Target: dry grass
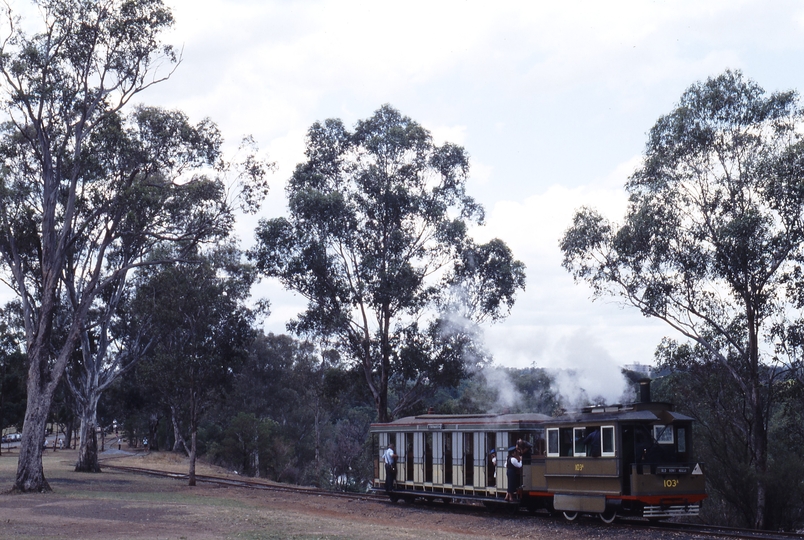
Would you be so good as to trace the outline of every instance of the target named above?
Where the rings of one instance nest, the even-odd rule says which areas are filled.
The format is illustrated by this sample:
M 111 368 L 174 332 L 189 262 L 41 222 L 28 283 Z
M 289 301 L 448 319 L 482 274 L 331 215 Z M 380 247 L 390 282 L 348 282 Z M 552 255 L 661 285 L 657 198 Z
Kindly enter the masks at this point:
M 76 455 L 74 450 L 50 451 L 44 453 L 45 474 L 54 492 L 45 494 L 0 495 L 0 538 L 34 539 L 61 538 L 96 540 L 129 539 L 229 539 L 233 540 L 292 539 L 455 539 L 504 538 L 561 539 L 602 538 L 609 540 L 636 540 L 644 537 L 644 531 L 601 525 L 600 520 L 582 520 L 572 524 L 544 517 L 495 515 L 443 509 L 440 505 L 415 505 L 342 499 L 301 494 L 270 492 L 207 485 L 187 486 L 185 481 L 120 472 L 109 469 L 99 474 L 73 472 Z M 166 452 L 123 456 L 109 452 L 104 459 L 111 463 L 187 473 L 187 458 Z M 16 472 L 17 455 L 4 452 L 0 460 L 0 489 L 11 486 Z M 221 476 L 227 472 L 199 461 L 197 473 Z M 683 535 L 658 533 L 653 538 L 673 539 L 690 538 Z
M 384 517 L 382 505 L 366 502 L 344 502 L 301 495 L 275 495 L 244 489 L 201 485 L 191 488 L 182 481 L 113 471 L 109 469 L 101 474 L 77 473 L 73 471 L 76 454 L 73 450 L 51 451 L 44 453 L 45 474 L 54 492 L 46 494 L 0 495 L 0 538 L 58 538 L 63 537 L 89 539 L 140 538 L 189 538 L 268 539 L 291 538 L 309 539 L 340 538 L 420 538 L 422 530 L 409 524 L 398 523 L 390 529 Z M 114 457 L 107 462 L 123 465 L 145 467 L 177 472 L 187 472 L 187 458 L 165 452 Z M 17 455 L 4 452 L 0 460 L 0 484 L 11 487 L 16 470 Z M 198 462 L 198 474 L 223 475 L 226 471 Z M 465 536 L 433 530 L 427 536 L 433 538 L 460 538 Z

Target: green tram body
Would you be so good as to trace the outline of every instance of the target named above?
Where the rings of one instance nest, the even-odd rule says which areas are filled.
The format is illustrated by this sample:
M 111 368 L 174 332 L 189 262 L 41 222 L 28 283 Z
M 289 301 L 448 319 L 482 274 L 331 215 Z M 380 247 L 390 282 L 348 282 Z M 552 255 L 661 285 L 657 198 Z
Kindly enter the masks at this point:
M 692 455 L 692 418 L 673 411 L 671 404 L 647 402 L 624 406 L 588 407 L 579 412 L 553 417 L 537 414 L 422 415 L 371 426 L 374 461 L 373 490 L 383 492 L 386 478 L 381 456 L 391 442 L 396 443 L 397 477 L 395 488 L 388 494 L 393 502 L 399 499 L 413 500 L 417 497 L 480 501 L 489 505 L 502 504 L 507 488 L 506 462 L 509 449 L 521 438 L 532 446 L 532 456 L 524 461 L 517 490 L 520 504 L 532 510 L 563 511 L 566 519 L 574 519 L 581 513 L 595 513 L 608 522 L 618 515 L 639 515 L 651 519 L 697 515 L 706 493 L 702 464 L 695 462 Z M 600 451 L 592 456 L 592 449 L 582 441 L 591 430 L 600 430 Z M 492 448 L 497 454 L 496 474 L 491 459 Z

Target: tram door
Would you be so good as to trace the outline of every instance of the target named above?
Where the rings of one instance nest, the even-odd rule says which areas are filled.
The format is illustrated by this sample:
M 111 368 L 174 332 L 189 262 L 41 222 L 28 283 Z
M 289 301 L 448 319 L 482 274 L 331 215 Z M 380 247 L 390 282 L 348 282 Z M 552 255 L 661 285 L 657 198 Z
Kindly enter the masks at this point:
M 381 482 L 385 482 L 386 476 L 385 466 L 379 467 L 380 457 L 385 451 L 388 446 L 389 440 L 389 433 L 380 433 L 378 438 L 379 442 L 379 447 L 375 453 L 378 459 L 376 470 L 377 473 L 376 478 L 379 478 Z
M 495 468 L 500 465 L 499 456 L 496 456 L 496 451 L 497 446 L 496 441 L 496 434 L 492 432 L 486 433 L 487 463 L 487 486 L 497 486 L 496 478 L 497 476 L 496 472 L 498 470 Z M 492 460 L 495 456 L 496 458 L 496 466 Z M 490 453 L 492 449 L 495 449 L 495 454 Z
M 443 461 L 444 473 L 443 484 L 453 484 L 453 434 L 446 432 L 442 433 L 443 445 Z
M 424 481 L 427 483 L 433 483 L 433 433 L 424 433 L 425 444 L 424 445 L 424 469 L 425 475 Z
M 405 462 L 405 481 L 414 481 L 414 433 L 404 433 L 405 443 L 405 452 L 404 456 Z
M 379 441 L 379 434 L 375 433 L 371 436 L 372 442 L 372 453 L 374 457 L 373 463 L 374 469 L 374 478 L 379 479 L 380 477 L 380 464 Z

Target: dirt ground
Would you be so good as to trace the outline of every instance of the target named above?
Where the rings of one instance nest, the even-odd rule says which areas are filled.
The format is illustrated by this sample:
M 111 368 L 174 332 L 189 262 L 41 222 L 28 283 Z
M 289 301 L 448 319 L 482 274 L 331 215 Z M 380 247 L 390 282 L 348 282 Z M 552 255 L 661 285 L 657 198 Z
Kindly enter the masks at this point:
M 626 526 L 607 526 L 592 518 L 573 523 L 546 516 L 488 514 L 435 504 L 411 504 L 354 500 L 299 494 L 287 494 L 205 485 L 190 487 L 183 481 L 107 470 L 99 474 L 75 473 L 72 469 L 77 455 L 73 450 L 45 451 L 45 474 L 54 492 L 45 494 L 0 494 L 0 538 L 39 539 L 43 538 L 98 539 L 285 539 L 468 539 L 499 538 L 636 540 L 646 537 L 646 532 Z M 131 454 L 114 450 L 103 455 L 106 463 L 188 472 L 186 460 L 170 453 Z M 18 455 L 4 451 L 0 463 L 0 490 L 11 488 L 16 470 Z M 651 538 L 680 539 L 695 537 L 676 533 L 651 533 Z M 199 464 L 198 474 L 222 474 L 220 470 Z

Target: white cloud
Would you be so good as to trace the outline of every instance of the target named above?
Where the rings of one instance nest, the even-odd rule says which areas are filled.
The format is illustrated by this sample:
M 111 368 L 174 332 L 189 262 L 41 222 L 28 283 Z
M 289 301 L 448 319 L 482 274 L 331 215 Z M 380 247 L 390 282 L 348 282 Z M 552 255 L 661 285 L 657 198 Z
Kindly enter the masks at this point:
M 431 126 L 427 125 L 427 128 L 430 132 L 433 138 L 433 142 L 437 145 L 442 145 L 446 143 L 451 143 L 459 145 L 464 145 L 466 140 L 467 128 L 465 125 L 448 126 Z
M 314 121 L 338 116 L 351 127 L 358 118 L 366 118 L 383 103 L 390 103 L 432 131 L 437 140 L 464 144 L 473 161 L 468 192 L 487 209 L 487 225 L 473 232 L 480 241 L 500 236 L 528 266 L 527 292 L 521 294 L 509 319 L 486 330 L 488 345 L 502 365 L 566 367 L 575 357 L 562 345 L 580 338 L 618 363 L 650 362 L 655 344 L 669 329 L 611 301 L 591 302 L 588 287 L 575 284 L 562 267 L 558 243 L 576 208 L 588 203 L 615 221 L 622 215 L 627 201 L 621 186 L 638 163 L 646 133 L 661 114 L 666 114 L 691 83 L 729 68 L 741 68 L 769 90 L 804 88 L 804 72 L 793 68 L 802 56 L 804 13 L 796 3 L 737 0 L 658 2 L 631 1 L 511 2 L 493 4 L 476 1 L 413 2 L 216 0 L 165 0 L 175 7 L 176 26 L 168 41 L 184 48 L 183 62 L 171 79 L 140 96 L 146 102 L 184 109 L 195 121 L 209 115 L 234 145 L 242 134 L 252 134 L 279 166 L 261 216 L 272 217 L 285 213 L 284 185 L 304 151 L 304 133 Z M 273 303 L 272 328 L 283 332 L 284 321 L 298 313 L 305 303 L 274 284 L 259 287 Z M 237 226 L 246 247 L 252 242 L 255 219 L 241 220 Z M 29 2 L 13 2 L 30 12 Z

